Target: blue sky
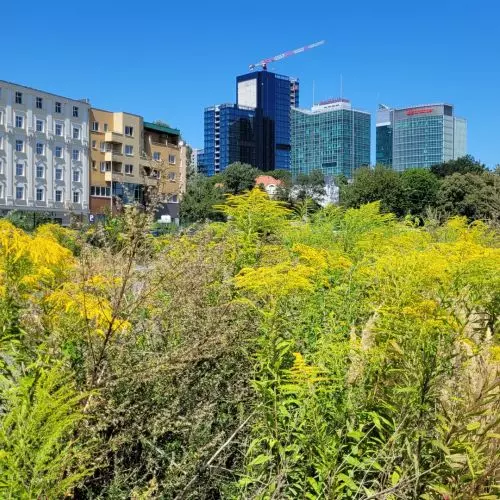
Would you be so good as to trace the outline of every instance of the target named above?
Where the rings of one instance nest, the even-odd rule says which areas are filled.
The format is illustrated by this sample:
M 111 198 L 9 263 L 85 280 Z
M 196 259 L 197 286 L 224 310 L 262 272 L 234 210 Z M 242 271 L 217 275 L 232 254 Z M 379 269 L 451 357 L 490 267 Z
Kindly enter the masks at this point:
M 148 120 L 161 119 L 181 129 L 186 140 L 195 146 L 203 146 L 203 109 L 208 105 L 235 101 L 235 75 L 246 73 L 249 63 L 325 38 L 327 45 L 271 65 L 270 70 L 301 78 L 301 106 L 311 106 L 314 80 L 317 100 L 338 96 L 340 92 L 340 75 L 343 74 L 343 96 L 351 99 L 355 107 L 372 112 L 373 125 L 377 103 L 401 106 L 445 101 L 455 105 L 455 113 L 468 119 L 468 151 L 491 167 L 500 162 L 500 2 L 496 0 L 420 0 L 288 1 L 276 0 L 179 2 L 155 1 L 146 2 L 112 1 L 96 3 L 27 0 L 23 2 L 3 2 L 0 14 L 4 36 L 0 78 L 76 98 L 89 97 L 94 106 L 117 111 L 121 110 L 141 114 Z

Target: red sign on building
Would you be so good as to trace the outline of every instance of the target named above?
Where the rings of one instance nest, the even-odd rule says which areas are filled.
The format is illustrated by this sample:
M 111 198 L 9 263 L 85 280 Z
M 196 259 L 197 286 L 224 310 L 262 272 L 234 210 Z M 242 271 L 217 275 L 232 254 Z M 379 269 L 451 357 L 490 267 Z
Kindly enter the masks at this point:
M 428 114 L 433 112 L 435 110 L 432 108 L 421 108 L 419 109 L 412 109 L 407 111 L 406 114 L 407 115 L 409 116 L 423 114 Z

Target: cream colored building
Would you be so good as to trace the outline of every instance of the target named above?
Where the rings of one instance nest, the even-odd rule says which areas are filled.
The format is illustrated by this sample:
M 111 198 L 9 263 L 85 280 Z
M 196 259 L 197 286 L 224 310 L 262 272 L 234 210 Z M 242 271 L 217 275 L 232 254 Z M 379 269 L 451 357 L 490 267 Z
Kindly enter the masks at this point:
M 142 190 L 143 180 L 140 161 L 143 150 L 143 118 L 137 115 L 121 112 L 113 112 L 91 108 L 90 113 L 90 148 L 91 152 L 90 175 L 90 210 L 92 214 L 104 213 L 107 209 L 111 210 L 111 191 L 114 198 L 118 197 L 127 202 L 135 201 L 142 202 Z
M 173 219 L 178 218 L 178 205 L 182 191 L 181 186 L 185 184 L 185 161 L 181 161 L 185 150 L 180 141 L 180 131 L 167 126 L 144 122 L 142 116 L 121 112 L 113 112 L 92 108 L 90 112 L 90 148 L 91 152 L 90 173 L 90 210 L 92 214 L 102 214 L 110 211 L 113 193 L 113 209 L 116 210 L 119 201 L 125 204 L 137 202 L 142 204 L 147 202 L 147 191 L 149 187 L 158 187 L 163 205 L 160 212 L 169 214 Z

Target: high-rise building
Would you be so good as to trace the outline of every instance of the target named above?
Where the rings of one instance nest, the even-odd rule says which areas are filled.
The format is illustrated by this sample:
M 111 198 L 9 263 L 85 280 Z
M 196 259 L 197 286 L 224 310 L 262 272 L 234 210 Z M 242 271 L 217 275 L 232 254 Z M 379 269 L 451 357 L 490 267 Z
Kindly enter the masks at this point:
M 349 100 L 340 98 L 324 101 L 308 110 L 296 108 L 292 108 L 291 121 L 291 139 L 292 151 L 291 170 L 294 177 L 301 173 L 309 173 L 314 170 L 321 170 L 325 176 L 333 176 L 344 175 L 348 178 L 352 178 L 356 168 L 370 164 L 370 135 L 371 117 L 369 113 L 353 109 Z
M 255 123 L 255 108 L 240 106 L 233 104 L 223 104 L 205 109 L 204 118 L 204 141 L 205 145 L 201 161 L 198 162 L 200 172 L 210 176 L 221 172 L 229 165 L 234 162 L 242 162 L 256 166 L 256 143 L 254 131 Z
M 230 164 L 234 162 L 248 163 L 264 171 L 290 168 L 290 113 L 291 107 L 299 104 L 299 80 L 265 71 L 259 71 L 238 76 L 236 82 L 237 104 L 223 104 L 206 108 L 204 116 L 204 127 L 205 137 L 202 161 L 198 162 L 200 171 L 208 175 L 213 175 L 222 171 Z
M 297 106 L 299 99 L 299 83 L 296 79 L 266 71 L 256 71 L 237 77 L 237 105 L 255 109 L 254 129 L 256 157 L 254 165 L 262 171 L 269 171 L 277 169 L 290 169 L 290 154 L 291 150 L 290 129 L 290 112 L 292 104 Z
M 391 167 L 398 172 L 411 168 L 427 167 L 464 156 L 467 151 L 467 124 L 465 119 L 454 116 L 453 106 L 441 103 L 394 109 L 381 105 L 377 115 L 377 127 L 376 158 L 377 162 Z
M 20 210 L 46 213 L 53 218 L 63 223 L 68 223 L 72 214 L 82 215 L 88 212 L 89 191 L 88 186 L 89 159 L 88 154 L 89 138 L 88 125 L 90 104 L 85 100 L 75 100 L 27 87 L 0 80 L 0 212 L 5 214 L 12 210 Z

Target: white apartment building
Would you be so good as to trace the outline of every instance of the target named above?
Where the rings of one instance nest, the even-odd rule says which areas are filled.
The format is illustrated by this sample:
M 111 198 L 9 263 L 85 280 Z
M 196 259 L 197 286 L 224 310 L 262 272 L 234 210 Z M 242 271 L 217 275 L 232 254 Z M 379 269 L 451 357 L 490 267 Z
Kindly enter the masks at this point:
M 75 100 L 16 84 L 0 80 L 0 213 L 4 215 L 13 210 L 42 211 L 47 213 L 64 224 L 68 223 L 72 214 L 80 215 L 88 213 L 89 205 L 89 114 L 90 104 L 84 100 Z

